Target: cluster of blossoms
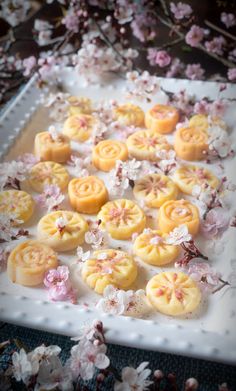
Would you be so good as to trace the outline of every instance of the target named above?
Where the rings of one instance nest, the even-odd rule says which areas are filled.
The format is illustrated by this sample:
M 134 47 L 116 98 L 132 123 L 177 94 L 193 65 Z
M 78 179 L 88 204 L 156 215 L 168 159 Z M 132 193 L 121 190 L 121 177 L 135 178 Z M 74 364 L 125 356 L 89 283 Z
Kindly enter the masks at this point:
M 127 93 L 129 98 L 141 100 L 151 101 L 152 98 L 160 89 L 158 78 L 155 76 L 150 75 L 148 71 L 145 71 L 140 74 L 136 71 L 132 71 L 134 72 L 129 72 L 126 74 L 127 80 Z
M 68 99 L 70 95 L 66 93 L 62 93 L 60 92 L 58 93 L 50 93 L 47 97 L 43 97 L 43 103 L 46 108 L 50 108 L 49 113 L 51 119 L 56 121 L 61 122 L 67 118 L 68 114 L 68 110 L 69 104 Z
M 61 189 L 56 185 L 46 185 L 43 192 L 39 195 L 35 196 L 35 199 L 41 207 L 46 208 L 48 212 L 54 211 L 59 209 L 61 205 L 65 198 L 65 196 L 61 193 Z
M 101 221 L 92 221 L 90 220 L 88 221 L 89 225 L 89 230 L 86 232 L 85 237 L 85 241 L 88 245 L 89 243 L 93 249 L 98 249 L 102 248 L 106 246 L 108 242 L 108 236 L 106 232 L 107 231 L 102 230 L 100 226 Z
M 90 175 L 90 170 L 92 170 L 91 157 L 89 156 L 83 157 L 79 157 L 72 155 L 70 157 L 70 161 L 67 162 L 68 164 L 71 168 L 71 170 L 74 176 L 79 177 L 84 177 Z
M 141 162 L 134 159 L 130 160 L 132 161 L 125 162 L 118 160 L 116 161 L 116 165 L 114 169 L 110 171 L 110 178 L 109 182 L 110 190 L 111 194 L 118 196 L 122 196 L 124 194 L 125 190 L 127 190 L 130 184 L 130 181 L 133 181 L 137 179 L 140 174 L 139 170 L 141 166 Z
M 44 280 L 44 284 L 48 291 L 49 297 L 51 300 L 56 301 L 63 301 L 70 300 L 73 304 L 76 303 L 76 295 L 75 291 L 72 286 L 70 279 L 69 273 L 69 269 L 68 267 L 63 265 L 64 266 L 60 266 L 56 269 L 50 269 L 46 274 Z
M 20 189 L 20 182 L 26 180 L 29 169 L 29 165 L 21 161 L 16 161 L 12 160 L 14 161 L 8 162 L 0 163 L 0 189 L 1 191 L 8 187 L 10 187 L 16 189 Z
M 3 242 L 10 242 L 11 240 L 15 240 L 23 236 L 28 236 L 29 232 L 21 228 L 19 229 L 15 227 L 15 224 L 21 224 L 22 222 L 15 214 L 11 213 L 5 213 L 1 212 L 0 217 L 0 243 Z

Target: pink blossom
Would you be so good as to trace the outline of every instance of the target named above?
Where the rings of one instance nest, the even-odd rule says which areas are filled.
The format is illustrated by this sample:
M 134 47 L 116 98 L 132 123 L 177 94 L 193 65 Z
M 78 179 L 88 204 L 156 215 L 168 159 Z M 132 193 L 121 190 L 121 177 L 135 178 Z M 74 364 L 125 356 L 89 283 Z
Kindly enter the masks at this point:
M 164 67 L 169 65 L 171 61 L 171 58 L 167 52 L 168 51 L 162 50 L 159 51 L 153 48 L 152 48 L 148 50 L 148 55 L 147 59 L 148 59 L 151 65 L 159 65 L 160 67 Z
M 231 81 L 235 81 L 236 79 L 236 67 L 234 68 L 230 68 L 228 71 L 227 76 L 228 74 L 228 79 Z
M 75 33 L 78 33 L 79 29 L 79 20 L 78 15 L 73 11 L 75 10 L 72 10 L 67 13 L 67 14 L 62 20 L 62 24 L 64 24 L 67 29 L 67 30 L 71 31 Z
M 192 279 L 199 283 L 200 287 L 205 290 L 208 291 L 213 289 L 219 284 L 221 276 L 221 274 L 212 269 L 209 264 L 204 262 L 200 262 L 190 261 L 188 270 L 187 272 Z
M 222 12 L 221 15 L 221 22 L 224 23 L 227 28 L 228 28 L 232 27 L 236 25 L 236 18 L 234 14 L 232 13 L 228 13 Z
M 30 153 L 26 153 L 18 157 L 17 161 L 21 162 L 29 169 L 30 169 L 36 164 L 39 162 L 39 159 L 34 155 Z
M 25 76 L 29 76 L 31 73 L 33 69 L 36 65 L 37 63 L 36 58 L 35 56 L 31 56 L 29 57 L 24 59 L 23 62 L 23 67 L 25 68 L 24 71 L 23 75 Z
M 226 44 L 226 41 L 224 37 L 222 36 L 217 36 L 219 37 L 214 37 L 211 41 L 207 41 L 205 42 L 205 46 L 207 50 L 208 51 L 212 53 L 216 54 L 220 56 L 223 54 L 223 48 Z
M 202 79 L 205 72 L 205 71 L 201 66 L 199 63 L 197 64 L 188 64 L 186 69 L 185 72 L 186 77 L 187 77 L 192 80 L 200 80 Z
M 48 212 L 50 211 L 59 209 L 59 208 L 61 204 L 64 200 L 65 196 L 61 193 L 61 189 L 56 185 L 46 185 L 42 194 L 35 196 L 36 201 L 43 207 L 47 207 Z
M 195 103 L 194 108 L 194 110 L 193 108 L 195 114 L 208 114 L 209 110 L 209 103 L 205 100 L 203 99 Z
M 38 61 L 38 65 L 40 66 L 39 71 L 39 73 L 41 77 L 43 80 L 47 80 L 53 75 L 55 62 L 56 62 L 55 57 L 51 56 L 48 57 L 44 59 L 42 58 L 41 57 Z
M 227 212 L 222 208 L 218 207 L 218 208 L 211 209 L 207 214 L 205 220 L 204 219 L 201 226 L 201 230 L 203 234 L 206 238 L 210 239 L 216 236 L 220 237 L 227 228 L 228 228 L 229 224 L 229 217 L 227 216 Z
M 132 31 L 134 36 L 139 40 L 142 42 L 145 42 L 153 40 L 155 38 L 156 34 L 155 30 L 156 26 L 156 19 L 144 12 L 140 13 L 142 14 L 135 15 L 135 17 L 131 24 Z
M 166 74 L 166 77 L 170 78 L 179 75 L 183 71 L 184 67 L 183 61 L 182 63 L 180 60 L 181 59 L 176 58 L 174 59 L 173 59 L 170 67 Z
M 188 44 L 193 47 L 197 47 L 198 45 L 202 40 L 204 36 L 204 30 L 198 26 L 196 25 L 192 25 L 189 31 L 186 35 L 185 39 L 187 44 Z
M 213 117 L 222 117 L 225 113 L 225 111 L 227 107 L 227 102 L 226 100 L 218 99 L 214 101 L 213 100 L 212 104 L 209 104 L 210 115 Z
M 172 2 L 170 4 L 170 9 L 171 11 L 174 15 L 175 19 L 180 20 L 184 18 L 189 18 L 191 14 L 193 11 L 190 5 L 189 5 L 185 3 L 179 2 L 176 4 Z
M 185 391 L 197 391 L 197 390 L 199 386 L 199 385 L 198 381 L 194 378 L 189 378 L 185 383 Z
M 56 269 L 50 269 L 46 274 L 44 280 L 44 284 L 48 290 L 50 299 L 54 301 L 64 301 L 69 299 L 72 303 L 75 303 L 76 298 L 75 297 L 75 293 L 72 287 L 71 282 L 69 278 L 69 268 L 66 266 L 60 266 Z

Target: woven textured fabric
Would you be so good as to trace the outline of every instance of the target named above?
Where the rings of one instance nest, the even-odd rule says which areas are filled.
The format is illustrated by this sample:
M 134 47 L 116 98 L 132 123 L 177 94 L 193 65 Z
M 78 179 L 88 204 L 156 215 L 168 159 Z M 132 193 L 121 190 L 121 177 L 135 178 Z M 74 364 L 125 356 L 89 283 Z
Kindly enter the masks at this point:
M 116 368 L 119 374 L 124 366 L 130 366 L 137 367 L 142 361 L 149 361 L 149 367 L 154 370 L 159 368 L 166 374 L 171 372 L 177 375 L 179 390 L 183 390 L 182 386 L 185 380 L 190 377 L 194 377 L 198 379 L 200 386 L 199 391 L 218 391 L 218 385 L 226 381 L 232 391 L 236 391 L 236 367 L 222 364 L 162 353 L 118 346 L 116 345 L 108 345 L 108 355 L 111 361 L 112 366 Z M 16 338 L 22 342 L 30 350 L 41 344 L 50 345 L 54 344 L 60 346 L 62 350 L 61 356 L 62 362 L 67 359 L 70 350 L 74 343 L 67 337 L 17 326 L 5 323 L 1 325 L 0 332 L 0 342 L 9 339 Z M 102 389 L 105 391 L 113 389 L 113 384 L 114 380 L 111 375 L 106 381 Z M 1 366 L 4 366 L 4 361 L 7 357 L 7 353 L 16 347 L 9 346 L 1 360 Z M 92 391 L 96 388 L 94 382 L 87 382 L 88 390 Z M 17 386 L 16 390 L 22 389 Z

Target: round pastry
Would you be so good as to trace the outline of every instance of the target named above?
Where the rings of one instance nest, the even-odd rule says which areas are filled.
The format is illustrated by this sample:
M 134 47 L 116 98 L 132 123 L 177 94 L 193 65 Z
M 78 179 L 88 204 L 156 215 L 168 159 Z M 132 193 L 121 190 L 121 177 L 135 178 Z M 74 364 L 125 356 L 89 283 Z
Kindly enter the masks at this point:
M 208 135 L 206 131 L 196 127 L 187 127 L 185 128 L 179 128 L 175 134 L 174 148 L 177 156 L 185 160 L 201 160 L 206 158 L 206 154 L 208 150 Z
M 131 256 L 123 251 L 111 249 L 107 249 L 94 252 L 93 257 L 87 260 L 83 263 L 82 270 L 82 277 L 84 281 L 88 284 L 90 288 L 94 289 L 96 293 L 102 294 L 107 285 L 112 285 L 117 288 L 121 289 L 125 289 L 129 288 L 132 283 L 136 280 L 137 274 L 137 266 L 135 262 Z
M 166 105 L 158 104 L 146 112 L 145 117 L 145 124 L 147 128 L 159 133 L 164 134 L 170 133 L 174 130 L 176 125 L 179 120 L 179 114 L 176 108 Z
M 92 110 L 91 104 L 91 100 L 89 98 L 83 97 L 78 97 L 72 96 L 68 98 L 68 101 L 70 105 L 69 108 L 69 113 L 70 115 L 85 114 L 90 114 Z
M 159 228 L 162 232 L 167 233 L 171 232 L 175 228 L 181 225 L 186 225 L 190 234 L 194 235 L 198 233 L 200 223 L 199 216 L 198 208 L 190 202 L 182 199 L 183 200 L 173 200 L 165 202 L 161 207 L 159 211 L 158 218 L 158 222 Z
M 43 192 L 45 185 L 56 185 L 62 190 L 67 187 L 69 180 L 69 175 L 67 170 L 60 164 L 55 162 L 49 161 L 44 162 L 40 162 L 33 166 L 30 173 L 29 182 L 32 188 L 37 192 Z
M 192 312 L 199 306 L 201 299 L 201 293 L 195 281 L 191 279 L 188 275 L 182 272 L 163 272 L 158 274 L 151 278 L 147 285 L 146 289 L 146 293 L 149 300 L 156 310 L 164 314 L 174 316 L 178 316 L 183 315 L 187 313 Z
M 50 269 L 58 267 L 57 255 L 51 248 L 47 246 L 42 243 L 35 240 L 28 240 L 17 245 L 11 252 L 8 258 L 7 267 L 7 273 L 11 281 L 18 284 L 28 286 L 35 286 L 43 282 L 44 277 L 46 272 Z
M 72 206 L 77 212 L 89 214 L 93 214 L 97 213 L 101 208 L 108 200 L 108 192 L 105 186 L 103 181 L 99 178 L 95 176 L 88 176 L 86 177 L 76 178 L 72 179 L 69 183 L 68 190 L 68 194 L 70 202 Z
M 82 114 L 83 113 L 79 114 L 78 114 L 71 116 L 65 121 L 63 129 L 63 134 L 67 136 L 70 139 L 79 142 L 83 142 L 87 140 L 91 135 L 95 121 L 92 115 Z
M 112 238 L 120 240 L 126 240 L 131 238 L 133 233 L 138 233 L 142 232 L 145 227 L 146 222 L 146 218 L 144 213 L 140 207 L 132 201 L 127 199 L 117 199 L 109 202 L 104 205 L 98 215 L 97 218 L 101 220 L 101 227 L 108 231 Z
M 176 199 L 178 195 L 178 189 L 174 182 L 171 179 L 164 175 L 158 174 L 149 174 L 136 181 L 133 190 L 134 197 L 141 202 L 143 200 L 148 207 L 153 208 L 159 208 L 165 201 Z
M 189 121 L 189 126 L 198 128 L 204 131 L 207 131 L 209 126 L 219 126 L 224 129 L 226 130 L 227 127 L 225 123 L 221 118 L 217 117 L 209 117 L 206 115 L 201 114 L 197 114 L 197 115 L 192 116 Z
M 84 242 L 84 238 L 85 234 L 88 229 L 88 225 L 85 219 L 81 215 L 76 212 L 70 211 L 63 211 L 59 210 L 48 214 L 42 217 L 39 222 L 37 227 L 38 237 L 42 242 L 57 251 L 67 251 L 72 250 L 76 248 Z
M 165 137 L 159 134 L 152 130 L 142 130 L 136 132 L 129 136 L 126 142 L 128 149 L 130 155 L 135 158 L 139 160 L 147 160 L 154 161 L 158 160 L 157 155 L 156 157 L 156 152 L 160 150 L 167 150 L 171 149 L 171 145 L 167 141 Z
M 69 141 L 67 137 L 63 135 L 59 135 L 56 139 L 53 139 L 49 132 L 42 132 L 36 134 L 34 146 L 35 154 L 40 160 L 45 161 L 54 161 L 60 163 L 65 162 L 69 160 L 71 154 L 71 150 Z
M 156 266 L 161 266 L 170 263 L 175 260 L 178 256 L 180 252 L 179 246 L 165 244 L 164 240 L 166 235 L 161 232 L 162 231 L 157 230 L 153 230 L 147 229 L 135 239 L 133 247 L 134 254 L 138 256 L 143 261 L 148 264 Z
M 24 191 L 18 190 L 8 190 L 0 192 L 0 213 L 7 213 L 11 214 L 11 213 L 15 215 L 17 220 L 21 221 L 21 223 L 12 223 L 16 225 L 24 223 L 29 220 L 33 213 L 35 204 L 33 199 L 31 195 Z
M 192 195 L 193 186 L 197 185 L 201 186 L 206 184 L 215 190 L 218 187 L 219 183 L 218 179 L 212 172 L 207 169 L 198 166 L 190 165 L 186 165 L 177 169 L 174 173 L 173 179 L 183 193 Z
M 140 127 L 144 126 L 144 113 L 142 109 L 138 106 L 129 103 L 117 107 L 114 109 L 114 113 L 115 119 L 122 123 L 123 124 L 128 126 L 132 125 L 136 127 Z
M 94 166 L 99 170 L 107 172 L 114 168 L 117 160 L 127 161 L 128 157 L 128 151 L 126 145 L 122 142 L 115 140 L 103 140 L 98 143 L 93 149 L 92 156 Z

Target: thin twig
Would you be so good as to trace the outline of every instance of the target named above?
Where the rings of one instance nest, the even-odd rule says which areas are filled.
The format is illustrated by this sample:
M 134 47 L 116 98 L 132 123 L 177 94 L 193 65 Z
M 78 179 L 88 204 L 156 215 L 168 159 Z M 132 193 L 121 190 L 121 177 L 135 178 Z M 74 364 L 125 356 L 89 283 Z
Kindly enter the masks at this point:
M 212 295 L 213 294 L 219 291 L 225 287 L 226 286 L 230 286 L 230 283 L 229 282 L 224 280 L 220 278 L 219 280 L 222 284 L 216 288 L 216 289 L 212 291 Z
M 236 41 L 236 36 L 233 35 L 217 26 L 211 22 L 207 20 L 205 20 L 204 23 L 208 26 L 214 30 L 215 30 L 229 38 L 235 41 Z

